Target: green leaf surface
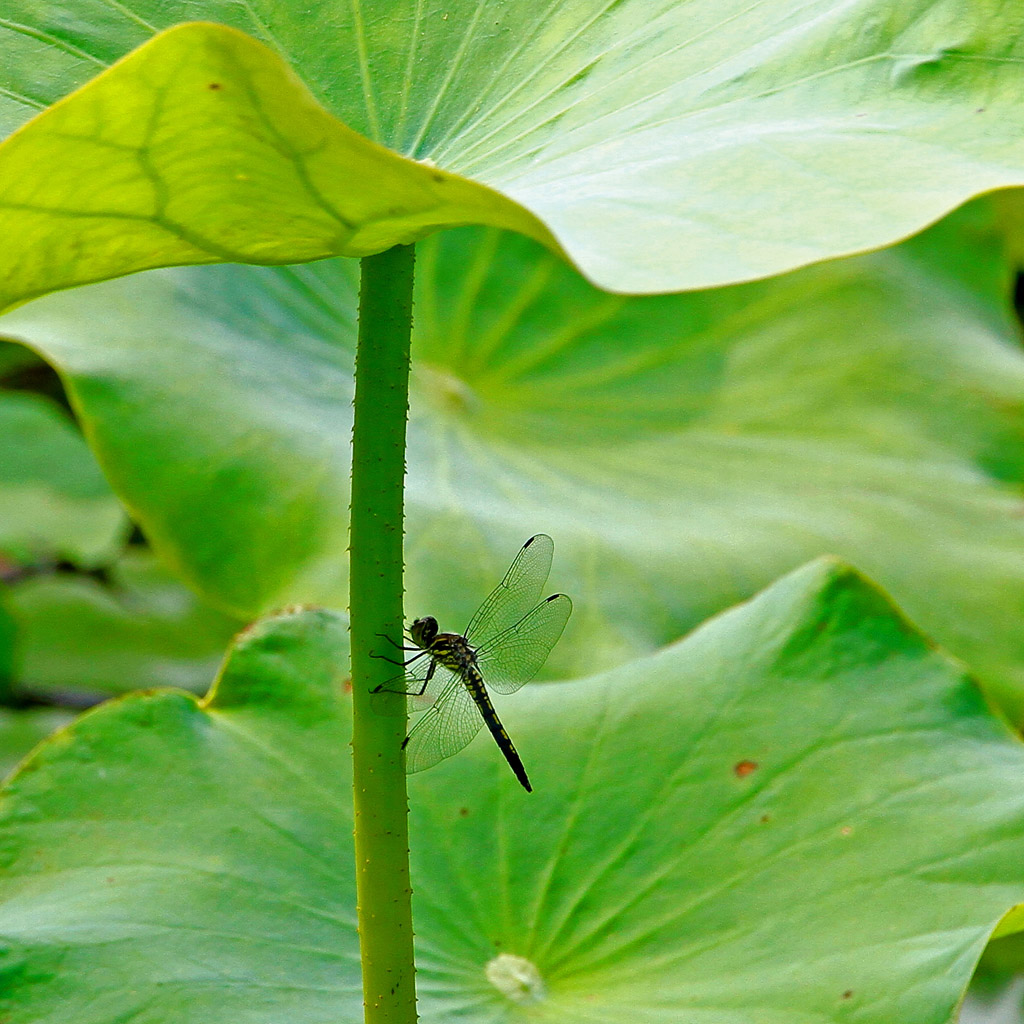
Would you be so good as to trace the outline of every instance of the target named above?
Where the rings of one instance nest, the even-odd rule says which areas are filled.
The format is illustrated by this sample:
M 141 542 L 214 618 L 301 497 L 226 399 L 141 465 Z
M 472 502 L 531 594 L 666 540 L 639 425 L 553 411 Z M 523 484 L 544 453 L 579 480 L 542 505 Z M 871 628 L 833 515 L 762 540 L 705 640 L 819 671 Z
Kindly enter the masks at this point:
M 142 687 L 172 686 L 203 692 L 218 667 L 231 638 L 243 623 L 206 607 L 145 552 L 130 552 L 109 569 L 107 584 L 88 577 L 61 574 L 28 578 L 8 590 L 8 603 L 18 629 L 16 684 L 36 695 L 64 691 L 89 691 L 101 694 L 119 693 Z
M 697 294 L 629 299 L 599 293 L 533 242 L 469 228 L 420 243 L 408 480 L 407 612 L 434 614 L 459 629 L 528 535 L 548 531 L 557 544 L 552 586 L 578 599 L 568 643 L 557 648 L 550 672 L 579 675 L 665 643 L 810 557 L 836 552 L 880 580 L 915 621 L 979 671 L 1016 717 L 1024 711 L 1024 586 L 1021 439 L 1024 434 L 1024 367 L 1017 323 L 1008 309 L 1011 277 L 989 206 L 980 204 L 894 251 L 825 265 L 774 280 Z M 356 267 L 346 260 L 288 269 L 222 268 L 154 273 L 38 301 L 4 318 L 2 328 L 32 340 L 59 366 L 106 472 L 165 560 L 211 601 L 241 617 L 294 601 L 344 605 Z
M 1007 0 L 875 0 L 748 3 L 744 0 L 581 0 L 508 4 L 492 0 L 364 0 L 357 4 L 263 0 L 259 3 L 67 0 L 12 0 L 0 30 L 5 69 L 0 75 L 0 117 L 12 128 L 162 29 L 191 18 L 227 23 L 262 38 L 267 49 L 222 26 L 196 24 L 161 36 L 13 137 L 0 154 L 0 235 L 16 242 L 5 250 L 6 303 L 56 288 L 166 263 L 240 259 L 272 263 L 382 249 L 441 226 L 484 222 L 556 240 L 590 279 L 612 291 L 651 292 L 704 287 L 772 274 L 829 257 L 891 244 L 983 191 L 1024 184 L 1024 115 L 1021 108 L 1024 14 Z M 325 110 L 372 141 L 371 145 L 331 119 Z M 310 92 L 286 71 L 286 59 Z
M 127 525 L 123 510 L 105 480 L 85 442 L 61 409 L 47 400 L 34 395 L 0 392 L 0 551 L 15 561 L 25 563 L 61 559 L 92 566 L 111 558 L 121 544 Z
M 656 656 L 605 676 L 526 689 L 499 708 L 538 786 L 525 795 L 490 742 L 480 739 L 463 754 L 413 779 L 412 835 L 422 1018 L 427 1024 L 532 1020 L 693 1024 L 821 1024 L 847 1018 L 871 1024 L 946 1024 L 988 935 L 1005 908 L 1024 899 L 1024 799 L 1015 783 L 1024 767 L 1024 749 L 988 711 L 974 684 L 903 622 L 875 589 L 840 564 L 819 560 Z M 91 712 L 45 744 L 7 786 L 1 805 L 0 1006 L 11 1024 L 108 1024 L 112 1020 L 214 1024 L 355 1022 L 361 1015 L 353 899 L 344 622 L 329 612 L 307 612 L 270 619 L 244 633 L 208 703 L 175 691 L 128 697 Z

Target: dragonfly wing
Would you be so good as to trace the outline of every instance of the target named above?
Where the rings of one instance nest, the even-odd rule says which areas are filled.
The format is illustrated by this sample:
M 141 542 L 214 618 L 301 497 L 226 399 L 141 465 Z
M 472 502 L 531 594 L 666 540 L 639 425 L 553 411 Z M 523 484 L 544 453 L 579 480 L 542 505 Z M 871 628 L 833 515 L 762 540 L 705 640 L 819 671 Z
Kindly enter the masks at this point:
M 451 678 L 445 690 L 415 724 L 406 741 L 406 770 L 410 774 L 424 770 L 453 755 L 468 745 L 481 729 L 484 723 L 475 701 L 459 676 L 450 673 Z
M 491 689 L 500 694 L 513 693 L 535 676 L 547 658 L 552 648 L 562 634 L 572 610 L 572 601 L 564 593 L 550 597 L 535 607 L 518 622 L 493 638 L 488 644 L 477 651 L 477 662 L 486 684 Z
M 492 637 L 517 623 L 538 601 L 550 570 L 554 547 L 552 539 L 544 534 L 538 534 L 528 540 L 516 557 L 502 581 L 477 610 L 463 635 L 476 646 L 482 646 Z

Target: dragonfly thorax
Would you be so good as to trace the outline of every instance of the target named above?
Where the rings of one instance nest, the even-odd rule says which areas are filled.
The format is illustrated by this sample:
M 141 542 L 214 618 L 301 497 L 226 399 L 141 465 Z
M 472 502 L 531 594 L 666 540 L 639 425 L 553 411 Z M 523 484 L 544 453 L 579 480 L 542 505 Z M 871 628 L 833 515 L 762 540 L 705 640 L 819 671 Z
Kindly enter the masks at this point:
M 437 662 L 460 675 L 465 679 L 478 673 L 475 649 L 471 646 L 463 635 L 447 633 L 441 633 L 434 640 L 429 648 L 430 655 Z

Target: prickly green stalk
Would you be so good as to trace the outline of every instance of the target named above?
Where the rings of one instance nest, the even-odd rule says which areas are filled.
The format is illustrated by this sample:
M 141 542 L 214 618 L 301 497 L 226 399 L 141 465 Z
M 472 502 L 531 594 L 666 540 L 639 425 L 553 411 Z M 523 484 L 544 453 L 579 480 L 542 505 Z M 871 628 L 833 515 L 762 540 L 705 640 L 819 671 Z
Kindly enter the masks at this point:
M 366 1024 L 414 1024 L 416 1019 L 407 824 L 408 804 L 403 750 L 405 718 L 375 714 L 369 705 L 370 690 L 394 676 L 396 667 L 370 653 L 384 653 L 391 647 L 380 635 L 401 636 L 403 616 L 403 498 L 414 256 L 413 246 L 400 246 L 362 260 L 353 437 L 350 554 L 350 602 L 352 657 L 355 844 L 358 917 Z

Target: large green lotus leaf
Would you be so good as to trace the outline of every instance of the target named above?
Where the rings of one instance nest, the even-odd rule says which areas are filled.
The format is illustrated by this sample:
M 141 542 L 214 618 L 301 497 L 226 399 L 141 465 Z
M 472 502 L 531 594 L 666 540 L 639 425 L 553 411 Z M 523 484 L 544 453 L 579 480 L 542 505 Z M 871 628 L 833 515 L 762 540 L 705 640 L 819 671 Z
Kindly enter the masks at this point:
M 243 623 L 207 607 L 145 552 L 130 552 L 109 568 L 105 584 L 88 577 L 61 574 L 27 579 L 9 588 L 8 603 L 18 627 L 16 685 L 37 695 L 65 691 L 87 691 L 110 694 L 143 687 L 172 686 L 199 691 L 206 690 L 230 640 Z
M 112 557 L 122 541 L 126 528 L 125 515 L 84 441 L 67 416 L 50 401 L 31 394 L 0 392 L 0 551 L 18 563 L 61 558 L 85 565 L 95 565 Z
M 506 3 L 495 0 L 386 0 L 234 3 L 229 0 L 130 0 L 113 5 L 96 0 L 9 0 L 1 29 L 0 115 L 11 128 L 141 43 L 146 46 L 25 128 L 0 153 L 0 237 L 6 238 L 3 304 L 63 286 L 163 264 L 237 260 L 272 263 L 373 251 L 447 224 L 482 223 L 510 227 L 561 245 L 589 278 L 610 290 L 647 292 L 696 288 L 760 276 L 901 239 L 981 191 L 1024 183 L 1024 115 L 1021 104 L 1024 17 L 1016 5 L 1000 0 L 816 0 L 751 4 L 743 0 L 585 0 Z M 199 18 L 235 26 L 262 38 L 266 48 L 221 25 L 198 24 L 150 37 L 177 22 Z
M 161 265 L 221 262 L 285 263 L 333 255 L 359 256 L 412 240 L 438 227 L 481 220 L 548 238 L 546 230 L 519 207 L 475 184 L 425 164 L 406 160 L 344 127 L 319 107 L 275 55 L 240 32 L 198 23 L 171 31 L 126 59 L 87 88 L 50 109 L 0 147 L 0 235 L 10 240 L 3 257 L 4 279 L 0 307 L 53 289 Z
M 660 654 L 602 677 L 529 688 L 500 708 L 537 785 L 527 796 L 487 739 L 413 781 L 411 830 L 422 1019 L 426 1022 L 567 1021 L 661 1024 L 820 1024 L 846 1018 L 873 1024 L 943 1024 L 949 1020 L 989 932 L 1006 908 L 1024 897 L 1024 797 L 1015 783 L 1024 767 L 1023 747 L 987 709 L 974 683 L 903 622 L 873 587 L 839 564 L 819 560 Z M 270 619 L 244 634 L 208 703 L 175 691 L 128 697 L 86 715 L 44 745 L 8 785 L 0 809 L 0 934 L 4 950 L 0 1004 L 9 1024 L 100 1024 L 129 1019 L 144 1024 L 318 1024 L 361 1020 L 353 886 L 344 623 L 330 612 L 307 612 Z
M 1024 690 L 1024 521 L 1020 514 L 1024 365 L 1009 304 L 1010 275 L 983 203 L 896 250 L 817 267 L 766 282 L 682 296 L 623 298 L 597 292 L 540 247 L 516 236 L 466 229 L 421 242 L 408 477 L 408 609 L 461 627 L 527 536 L 544 529 L 557 539 L 552 589 L 570 591 L 580 603 L 551 671 L 576 675 L 664 643 L 812 556 L 833 551 L 871 570 L 919 623 L 1004 691 Z M 40 346 L 60 367 L 108 475 L 166 561 L 208 598 L 241 617 L 291 602 L 344 604 L 356 266 L 348 261 L 327 261 L 293 269 L 222 268 L 154 273 L 39 300 L 0 321 Z M 1016 716 L 1018 697 L 1002 693 Z

